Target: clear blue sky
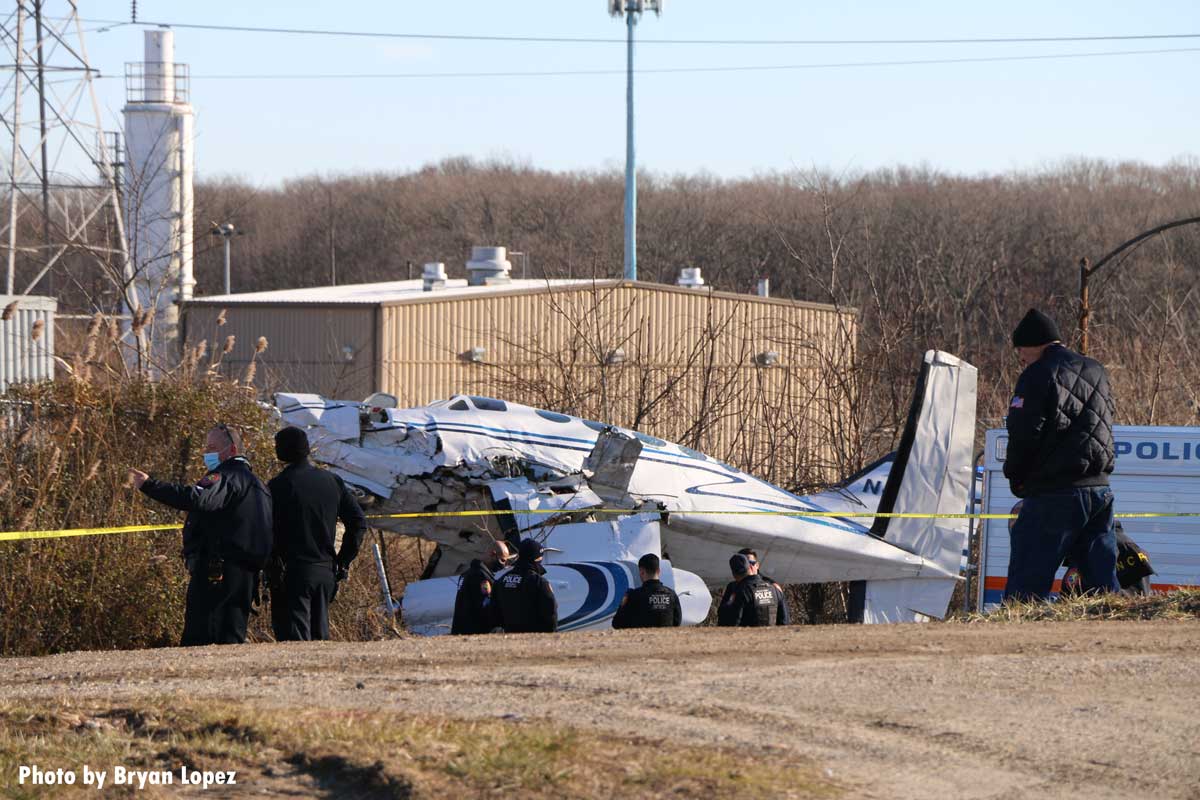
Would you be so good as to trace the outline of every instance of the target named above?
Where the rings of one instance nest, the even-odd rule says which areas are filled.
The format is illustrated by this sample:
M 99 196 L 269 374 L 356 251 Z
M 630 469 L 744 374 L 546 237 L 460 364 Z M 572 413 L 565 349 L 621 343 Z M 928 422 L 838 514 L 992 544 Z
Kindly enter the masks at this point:
M 1036 169 L 1076 156 L 1159 163 L 1200 153 L 1200 51 L 1056 60 L 743 72 L 638 75 L 638 166 L 658 173 L 709 173 L 725 177 L 814 166 L 838 171 L 923 164 L 962 175 Z M 511 158 L 548 169 L 621 169 L 624 162 L 624 74 L 563 77 L 313 80 L 219 80 L 208 76 L 235 74 L 483 72 L 624 69 L 624 44 L 498 43 L 327 37 L 176 29 L 176 60 L 191 65 L 197 121 L 197 168 L 200 176 L 234 175 L 263 185 L 306 174 L 409 170 L 451 156 Z M 661 19 L 648 14 L 637 31 L 645 39 L 862 39 L 1069 36 L 1200 33 L 1200 3 L 1190 0 L 1011 2 L 1003 3 L 765 0 L 754 4 L 693 0 L 670 0 Z M 601 0 L 414 2 L 351 0 L 331 2 L 138 0 L 138 19 L 169 22 L 445 34 L 487 34 L 622 38 L 625 26 L 607 15 Z M 1200 48 L 1200 38 L 1152 41 L 927 45 L 640 45 L 639 68 L 775 65 Z M 123 63 L 142 60 L 142 29 L 126 25 L 88 35 L 91 62 L 112 78 L 98 82 L 102 103 L 116 124 L 123 101 Z M 84 19 L 129 19 L 129 0 L 81 0 Z

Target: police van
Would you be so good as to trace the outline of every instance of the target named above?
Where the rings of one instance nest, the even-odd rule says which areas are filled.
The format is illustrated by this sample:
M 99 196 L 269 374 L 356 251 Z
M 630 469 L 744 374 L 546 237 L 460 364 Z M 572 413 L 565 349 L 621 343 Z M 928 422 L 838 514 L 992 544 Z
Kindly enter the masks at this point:
M 1111 479 L 1116 513 L 1200 513 L 1200 427 L 1114 426 L 1117 462 Z M 1121 519 L 1125 532 L 1145 551 L 1156 574 L 1151 577 L 1153 589 L 1200 588 L 1200 517 L 1154 517 Z M 980 521 L 980 557 L 977 607 L 988 608 L 1000 603 L 1005 588 L 1010 546 L 1009 530 L 1012 520 L 989 519 Z M 984 459 L 983 508 L 986 513 L 1011 514 L 1019 499 L 1013 495 L 1003 472 L 1008 440 L 1007 431 L 1000 429 L 986 432 Z M 1059 568 L 1054 585 L 1056 593 L 1064 570 Z

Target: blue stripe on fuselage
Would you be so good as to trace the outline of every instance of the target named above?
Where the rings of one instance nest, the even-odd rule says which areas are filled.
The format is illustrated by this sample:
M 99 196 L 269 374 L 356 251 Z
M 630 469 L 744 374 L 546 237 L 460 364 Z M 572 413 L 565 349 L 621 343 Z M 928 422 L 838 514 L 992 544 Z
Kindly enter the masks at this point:
M 629 578 L 624 568 L 611 562 L 600 562 L 588 563 L 572 562 L 546 565 L 572 569 L 580 573 L 588 583 L 588 593 L 579 609 L 560 621 L 559 626 L 560 631 L 572 630 L 599 623 L 615 615 L 621 601 L 629 587 Z M 602 568 L 612 576 L 612 593 L 609 595 L 609 585 Z

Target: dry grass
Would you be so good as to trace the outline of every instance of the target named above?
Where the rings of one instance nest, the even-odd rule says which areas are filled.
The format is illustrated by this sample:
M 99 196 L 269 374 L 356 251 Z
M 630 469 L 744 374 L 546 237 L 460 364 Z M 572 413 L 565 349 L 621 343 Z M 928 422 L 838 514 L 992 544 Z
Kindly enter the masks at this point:
M 237 770 L 238 792 L 391 798 L 507 795 L 516 792 L 526 797 L 733 797 L 748 794 L 774 797 L 823 798 L 840 796 L 839 788 L 820 776 L 814 766 L 782 753 L 763 756 L 726 748 L 668 745 L 655 741 L 589 734 L 537 720 L 456 720 L 375 712 L 290 712 L 181 704 L 173 699 L 137 708 L 74 707 L 67 703 L 51 708 L 0 707 L 0 792 L 9 797 L 40 797 L 46 790 L 16 784 L 19 764 L 82 771 L 82 765 L 110 771 L 116 765 L 145 770 L 171 770 L 178 782 L 180 766 L 203 770 Z M 170 788 L 137 793 L 139 797 L 174 796 Z M 77 794 L 95 791 L 76 787 Z
M 106 335 L 112 321 L 97 315 L 77 337 L 78 353 L 61 350 L 70 368 L 57 381 L 12 387 L 0 400 L 0 531 L 37 530 L 180 522 L 182 515 L 143 496 L 127 483 L 127 469 L 137 467 L 165 480 L 189 484 L 205 472 L 201 460 L 206 430 L 219 421 L 241 431 L 245 450 L 258 475 L 266 481 L 280 470 L 271 444 L 276 424 L 250 387 L 215 374 L 221 355 L 208 356 L 203 343 L 189 352 L 175 370 L 155 381 L 126 372 L 119 340 Z M 38 655 L 73 650 L 142 648 L 178 644 L 187 578 L 180 557 L 180 533 L 164 532 L 0 543 L 0 655 Z M 331 610 L 331 632 L 336 639 L 360 640 L 389 635 L 389 627 L 379 613 L 380 595 L 368 547 Z M 390 545 L 387 564 L 398 585 L 420 575 L 422 555 L 413 545 Z M 268 608 L 252 621 L 251 639 L 270 640 Z
M 990 613 L 973 613 L 965 616 L 955 617 L 951 621 L 973 624 L 986 623 L 1013 623 L 1051 621 L 1104 620 L 1146 620 L 1150 619 L 1193 620 L 1200 618 L 1200 590 L 1180 589 L 1169 592 L 1152 594 L 1147 596 L 1112 594 L 1090 595 L 1061 599 L 1056 602 L 1011 602 Z

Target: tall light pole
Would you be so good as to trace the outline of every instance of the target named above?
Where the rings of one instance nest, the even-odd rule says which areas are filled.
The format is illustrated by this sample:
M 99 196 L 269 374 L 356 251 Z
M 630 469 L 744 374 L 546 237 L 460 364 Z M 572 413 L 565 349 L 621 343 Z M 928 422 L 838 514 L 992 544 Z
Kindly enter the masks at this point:
M 664 0 L 606 0 L 611 17 L 625 17 L 627 30 L 626 157 L 624 219 L 625 230 L 624 247 L 624 280 L 637 280 L 636 247 L 636 210 L 637 199 L 634 133 L 634 82 L 633 73 L 634 51 L 634 30 L 639 19 L 646 10 L 653 10 L 658 17 L 662 15 Z
M 228 222 L 219 225 L 215 223 L 212 224 L 211 235 L 223 237 L 224 253 L 224 294 L 231 294 L 231 240 L 233 236 L 244 233 L 236 229 L 233 224 Z

